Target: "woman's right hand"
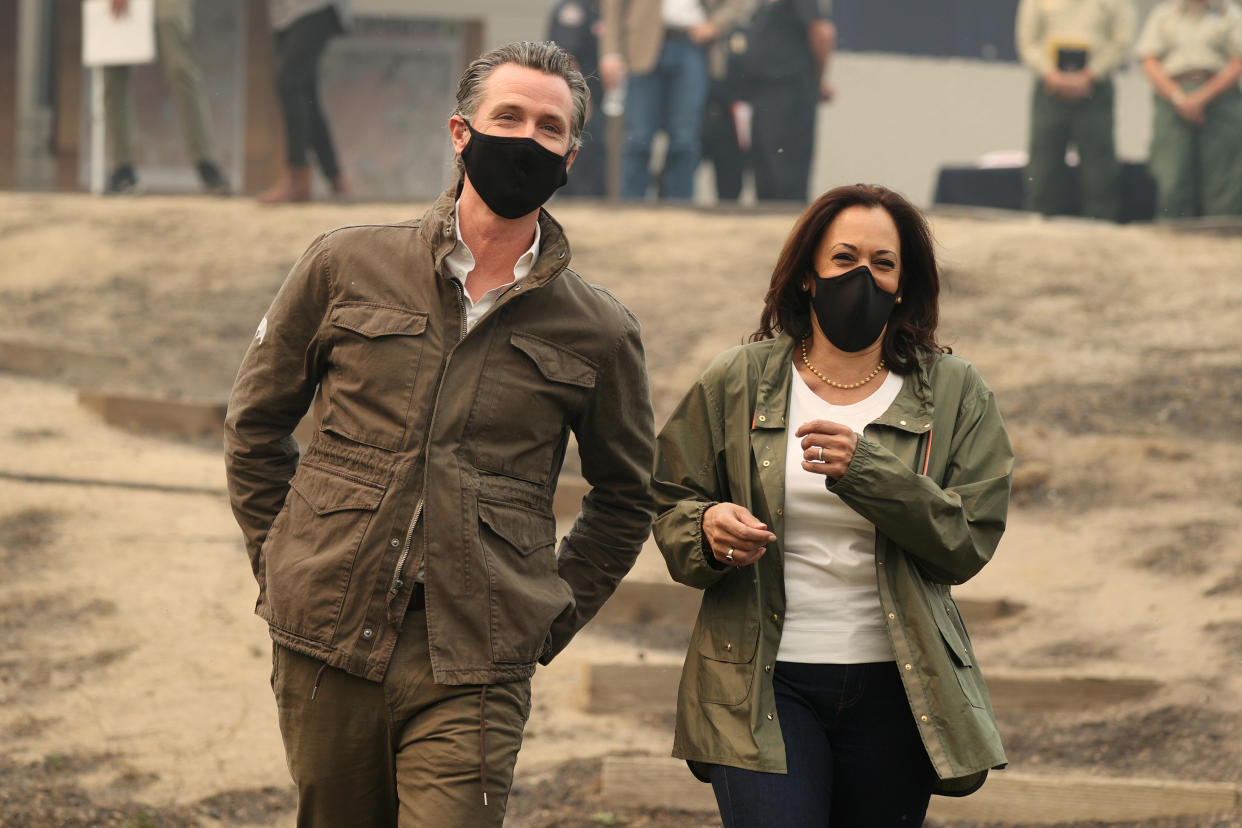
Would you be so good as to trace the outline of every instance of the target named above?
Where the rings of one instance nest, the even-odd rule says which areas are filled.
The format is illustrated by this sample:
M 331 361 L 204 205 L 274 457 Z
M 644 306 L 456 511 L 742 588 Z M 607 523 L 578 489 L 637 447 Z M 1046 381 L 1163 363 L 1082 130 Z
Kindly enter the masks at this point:
M 725 502 L 712 505 L 703 514 L 703 531 L 716 560 L 725 565 L 746 566 L 758 560 L 766 550 L 766 544 L 776 540 L 776 536 L 760 521 L 746 509 L 738 504 Z

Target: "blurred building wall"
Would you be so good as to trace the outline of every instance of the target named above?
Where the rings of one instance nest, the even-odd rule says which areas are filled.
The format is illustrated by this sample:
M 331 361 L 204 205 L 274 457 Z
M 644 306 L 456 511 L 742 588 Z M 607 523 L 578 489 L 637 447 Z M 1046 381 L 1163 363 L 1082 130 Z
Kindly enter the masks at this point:
M 842 52 L 834 58 L 830 75 L 838 93 L 835 101 L 819 108 L 812 190 L 817 193 L 842 183 L 881 183 L 898 190 L 922 206 L 931 204 L 937 172 L 941 166 L 969 163 L 987 152 L 1026 151 L 1032 76 L 1021 64 Z M 1117 80 L 1116 130 L 1119 156 L 1127 160 L 1145 160 L 1150 136 L 1151 90 L 1137 66 L 1130 64 Z

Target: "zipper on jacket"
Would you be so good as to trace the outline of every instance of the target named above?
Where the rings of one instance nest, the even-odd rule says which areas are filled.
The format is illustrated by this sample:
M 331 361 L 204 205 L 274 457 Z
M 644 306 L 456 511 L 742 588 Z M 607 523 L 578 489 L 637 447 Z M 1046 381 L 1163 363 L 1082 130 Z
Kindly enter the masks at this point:
M 420 518 L 424 507 L 424 498 L 420 497 L 406 534 L 403 547 L 394 571 L 394 575 L 388 593 L 388 599 L 391 603 L 404 585 L 404 581 L 401 576 L 411 550 L 413 534 Z M 451 279 L 456 287 L 460 313 L 460 331 L 459 344 L 467 333 L 467 325 L 468 319 L 465 306 L 464 287 L 458 279 Z M 424 474 L 424 492 L 426 485 L 426 468 Z M 434 424 L 434 409 L 431 417 Z M 437 400 L 439 395 L 437 390 Z
M 392 601 L 403 586 L 404 582 L 401 577 L 403 568 L 409 556 L 412 544 L 412 537 L 423 510 L 424 500 L 420 497 L 415 509 L 414 513 L 406 534 L 404 544 L 396 566 L 388 594 L 388 600 Z

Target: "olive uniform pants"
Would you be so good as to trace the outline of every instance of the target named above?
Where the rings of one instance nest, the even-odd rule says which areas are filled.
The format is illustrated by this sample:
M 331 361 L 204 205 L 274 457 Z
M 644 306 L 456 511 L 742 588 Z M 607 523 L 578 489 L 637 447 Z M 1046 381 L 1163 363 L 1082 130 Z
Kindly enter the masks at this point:
M 157 54 L 169 86 L 190 161 L 214 160 L 211 139 L 211 128 L 204 77 L 192 46 L 193 12 L 190 0 L 156 0 L 156 44 Z M 134 104 L 131 93 L 132 66 L 114 66 L 104 69 L 105 115 L 113 165 L 133 164 L 132 134 L 134 119 Z
M 342 826 L 466 828 L 500 827 L 503 823 L 516 760 L 530 708 L 530 679 L 493 685 L 446 686 L 433 683 L 427 639 L 426 612 L 421 606 L 408 612 L 391 664 L 381 684 L 326 666 L 320 661 L 274 644 L 272 682 L 288 764 L 298 791 L 298 828 L 338 828 Z
M 1157 186 L 1157 217 L 1162 219 L 1191 217 L 1205 215 L 1242 215 L 1242 91 L 1235 87 L 1221 95 L 1207 106 L 1205 123 L 1199 127 L 1183 119 L 1168 101 L 1157 95 L 1154 101 L 1153 127 L 1148 166 Z M 1188 83 L 1184 88 L 1190 92 L 1197 85 Z
M 1026 208 L 1048 216 L 1067 212 L 1068 174 L 1064 159 L 1068 144 L 1073 143 L 1077 150 L 1082 188 L 1082 214 L 1089 217 L 1116 221 L 1119 215 L 1119 195 L 1120 167 L 1116 157 L 1114 135 L 1114 86 L 1110 79 L 1097 83 L 1090 97 L 1078 102 L 1071 102 L 1050 93 L 1044 88 L 1042 80 L 1036 80 L 1032 96 L 1028 166 L 1026 172 Z

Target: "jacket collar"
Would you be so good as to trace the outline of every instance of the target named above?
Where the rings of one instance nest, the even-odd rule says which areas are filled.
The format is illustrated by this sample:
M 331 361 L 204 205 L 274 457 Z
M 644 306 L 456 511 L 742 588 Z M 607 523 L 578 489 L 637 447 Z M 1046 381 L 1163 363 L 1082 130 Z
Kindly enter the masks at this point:
M 456 245 L 457 230 L 454 224 L 455 205 L 460 192 L 460 183 L 445 190 L 423 216 L 419 229 L 422 240 L 432 252 L 436 272 L 444 273 L 444 260 Z M 571 251 L 562 227 L 547 211 L 541 208 L 538 219 L 541 238 L 539 256 L 530 273 L 523 280 L 523 284 L 533 288 L 544 284 L 552 279 L 568 266 L 571 256 Z
M 791 386 L 791 362 L 795 341 L 789 334 L 780 334 L 773 342 L 763 366 L 757 392 L 752 429 L 783 429 L 787 427 L 788 402 Z M 934 411 L 929 370 L 930 360 L 926 354 L 922 354 L 915 371 L 905 377 L 902 390 L 888 410 L 875 421 L 878 425 L 888 426 L 918 434 L 930 427 Z

